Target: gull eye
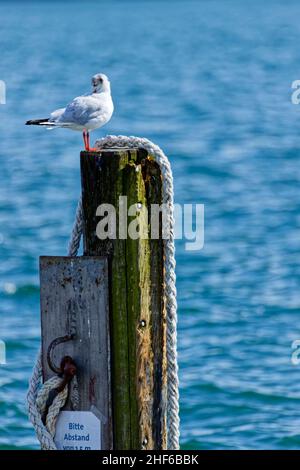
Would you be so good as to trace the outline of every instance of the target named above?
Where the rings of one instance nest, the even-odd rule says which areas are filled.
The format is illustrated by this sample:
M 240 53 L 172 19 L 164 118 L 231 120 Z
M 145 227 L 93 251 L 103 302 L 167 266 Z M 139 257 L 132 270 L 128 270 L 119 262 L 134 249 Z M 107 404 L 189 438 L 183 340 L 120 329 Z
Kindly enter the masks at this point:
M 103 79 L 101 78 L 99 78 L 99 83 L 103 84 L 101 83 L 103 83 Z

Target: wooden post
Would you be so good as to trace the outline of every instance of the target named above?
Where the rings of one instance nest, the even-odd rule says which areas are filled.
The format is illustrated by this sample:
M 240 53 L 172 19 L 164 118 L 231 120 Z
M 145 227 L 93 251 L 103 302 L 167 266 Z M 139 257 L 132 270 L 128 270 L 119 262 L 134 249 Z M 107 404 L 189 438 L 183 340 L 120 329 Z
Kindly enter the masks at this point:
M 109 262 L 110 325 L 111 337 L 113 431 L 114 449 L 166 449 L 166 317 L 163 299 L 163 243 L 161 237 L 161 225 L 159 238 L 152 240 L 150 236 L 150 205 L 162 203 L 160 168 L 146 151 L 135 149 L 108 149 L 97 152 L 81 152 L 81 167 L 84 225 L 84 255 L 108 256 Z M 112 204 L 116 210 L 116 239 L 99 240 L 96 231 L 100 218 L 97 214 L 97 209 L 102 204 Z M 120 196 L 127 196 L 127 208 L 134 204 L 142 213 L 139 219 L 140 233 L 147 233 L 148 238 L 132 239 L 128 236 L 126 218 L 119 206 Z M 142 211 L 142 207 L 148 208 L 148 218 Z M 128 216 L 128 223 L 134 222 L 135 216 Z
M 79 410 L 93 413 L 99 420 L 101 429 L 99 447 L 103 450 L 111 450 L 113 445 L 112 432 L 112 419 L 111 408 L 109 322 L 108 267 L 107 258 L 91 257 L 45 257 L 40 257 L 41 307 L 42 329 L 42 352 L 43 376 L 44 382 L 54 375 L 49 366 L 47 355 L 50 346 L 55 340 L 73 332 L 75 338 L 66 342 L 58 342 L 51 356 L 55 366 L 59 366 L 62 359 L 65 355 L 71 356 L 76 362 L 79 393 Z M 69 400 L 64 410 L 71 410 Z

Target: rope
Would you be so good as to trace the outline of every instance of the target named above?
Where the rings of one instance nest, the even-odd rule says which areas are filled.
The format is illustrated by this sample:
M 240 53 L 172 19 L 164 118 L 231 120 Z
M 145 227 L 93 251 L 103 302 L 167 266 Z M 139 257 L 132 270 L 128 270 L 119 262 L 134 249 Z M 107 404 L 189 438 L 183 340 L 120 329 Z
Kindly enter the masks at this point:
M 45 426 L 42 421 L 41 416 L 36 403 L 37 398 L 39 389 L 41 384 L 42 374 L 42 355 L 40 350 L 31 378 L 29 389 L 27 395 L 28 415 L 34 427 L 37 436 L 41 444 L 42 450 L 55 450 L 57 449 L 53 439 L 53 437 Z
M 65 405 L 68 395 L 68 387 L 66 386 L 55 398 L 51 406 L 50 406 L 47 414 L 45 426 L 54 439 L 55 433 L 55 428 L 57 419 L 61 408 Z M 48 398 L 51 391 L 59 386 L 61 382 L 61 378 L 54 376 L 48 380 L 39 391 L 36 400 L 36 405 L 37 409 L 41 416 L 45 413 L 46 409 L 47 403 Z
M 164 240 L 164 252 L 165 256 L 164 261 L 165 265 L 164 294 L 167 316 L 167 428 L 168 432 L 167 437 L 167 448 L 174 450 L 179 449 L 179 389 L 177 355 L 177 314 L 175 260 L 174 224 L 173 179 L 170 163 L 168 159 L 162 150 L 156 145 L 149 140 L 145 138 L 121 136 L 108 136 L 97 141 L 96 146 L 99 150 L 107 148 L 119 147 L 134 148 L 143 148 L 153 157 L 160 167 L 162 178 L 162 201 L 167 207 L 166 215 L 167 217 L 166 222 L 170 228 L 170 237 Z M 37 391 L 41 376 L 41 358 L 39 357 L 33 373 L 27 398 L 29 406 L 29 416 L 36 430 L 39 439 L 43 447 L 46 443 L 49 449 L 53 441 L 47 430 L 43 432 L 40 425 L 40 420 L 36 413 L 38 413 L 36 406 Z M 78 253 L 82 233 L 83 221 L 82 202 L 80 197 L 78 204 L 68 252 L 69 256 L 76 256 Z
M 79 395 L 78 384 L 76 376 L 71 376 L 67 369 L 70 364 L 70 359 L 67 355 L 63 359 L 65 367 L 60 376 L 53 376 L 41 386 L 42 372 L 42 355 L 40 351 L 31 379 L 27 396 L 28 412 L 31 421 L 35 429 L 38 438 L 41 444 L 42 450 L 57 450 L 54 439 L 56 428 L 56 424 L 60 411 L 66 403 L 69 395 L 72 409 L 77 410 L 79 407 Z
M 78 202 L 75 219 L 69 244 L 68 251 L 68 256 L 73 257 L 77 256 L 79 250 L 80 244 L 83 228 L 83 218 L 82 205 L 82 201 L 81 197 L 80 197 Z

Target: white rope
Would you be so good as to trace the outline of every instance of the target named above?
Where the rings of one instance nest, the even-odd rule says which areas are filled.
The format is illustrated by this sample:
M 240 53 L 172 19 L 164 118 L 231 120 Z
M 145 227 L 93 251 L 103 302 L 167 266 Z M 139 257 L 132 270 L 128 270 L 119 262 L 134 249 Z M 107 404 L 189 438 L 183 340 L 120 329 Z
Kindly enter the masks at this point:
M 45 426 L 53 438 L 55 435 L 56 423 L 59 413 L 61 409 L 65 404 L 67 400 L 68 396 L 68 386 L 65 386 L 63 390 L 55 397 L 48 411 L 46 418 L 46 422 Z M 43 386 L 39 391 L 36 399 L 36 403 L 37 409 L 41 416 L 43 415 L 46 409 L 47 405 L 47 401 L 50 391 L 54 389 L 59 386 L 62 380 L 59 376 L 52 376 L 49 380 L 45 382 Z
M 40 351 L 33 371 L 33 373 L 30 382 L 29 391 L 28 389 L 27 398 L 28 414 L 31 421 L 34 427 L 37 436 L 41 444 L 41 448 L 44 450 L 55 450 L 57 449 L 52 436 L 42 422 L 41 415 L 38 409 L 36 401 L 41 384 L 42 374 L 42 356 Z
M 69 395 L 73 410 L 77 410 L 79 406 L 79 394 L 77 378 L 74 376 L 71 382 L 67 384 L 61 392 L 57 394 L 52 403 L 49 407 L 46 418 L 46 425 L 42 421 L 42 416 L 46 409 L 49 392 L 59 386 L 62 382 L 62 378 L 57 376 L 52 377 L 42 385 L 42 354 L 40 350 L 33 372 L 27 396 L 28 413 L 41 445 L 42 450 L 58 450 L 54 441 L 55 434 L 56 422 L 60 411 L 66 402 Z
M 80 244 L 83 228 L 83 218 L 82 205 L 82 201 L 81 197 L 80 197 L 78 202 L 75 219 L 69 244 L 68 251 L 68 256 L 73 257 L 77 256 L 79 250 Z
M 96 145 L 99 149 L 116 147 L 139 148 L 145 149 L 153 157 L 160 167 L 162 178 L 162 201 L 167 207 L 167 218 L 166 222 L 170 229 L 170 235 L 168 239 L 164 239 L 164 259 L 165 265 L 164 294 L 167 316 L 167 448 L 171 450 L 175 450 L 179 449 L 179 390 L 178 375 L 177 352 L 177 312 L 176 289 L 175 260 L 174 223 L 173 178 L 170 163 L 163 151 L 156 145 L 149 140 L 144 138 L 121 136 L 108 136 L 97 141 Z M 47 440 L 48 446 L 49 436 L 45 433 L 41 432 L 40 418 L 36 416 L 37 411 L 35 402 L 37 395 L 37 381 L 40 382 L 41 372 L 41 360 L 39 359 L 36 365 L 30 384 L 30 388 L 28 394 L 29 412 L 30 418 L 36 430 L 38 437 L 42 444 Z M 83 218 L 81 198 L 78 203 L 75 220 L 70 241 L 68 253 L 70 257 L 78 254 L 82 232 Z

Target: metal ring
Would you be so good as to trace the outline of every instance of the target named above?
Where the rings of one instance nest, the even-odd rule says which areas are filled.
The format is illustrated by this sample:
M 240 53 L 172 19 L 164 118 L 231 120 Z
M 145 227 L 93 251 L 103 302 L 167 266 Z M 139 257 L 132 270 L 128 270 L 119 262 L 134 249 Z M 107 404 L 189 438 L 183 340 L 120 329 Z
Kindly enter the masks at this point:
M 48 348 L 47 353 L 47 359 L 48 365 L 51 370 L 57 374 L 58 374 L 62 373 L 61 369 L 54 364 L 52 357 L 53 351 L 55 347 L 62 343 L 64 343 L 73 340 L 75 336 L 75 334 L 71 334 L 63 336 L 62 336 L 55 339 L 51 342 Z

